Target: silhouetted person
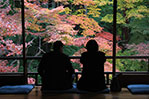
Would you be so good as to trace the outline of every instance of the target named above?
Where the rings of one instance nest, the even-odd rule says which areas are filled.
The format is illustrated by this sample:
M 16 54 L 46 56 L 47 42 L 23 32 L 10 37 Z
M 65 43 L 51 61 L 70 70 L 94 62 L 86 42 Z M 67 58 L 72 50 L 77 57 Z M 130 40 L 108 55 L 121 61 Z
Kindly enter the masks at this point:
M 87 43 L 86 47 L 87 51 L 81 54 L 80 62 L 83 64 L 83 68 L 82 75 L 77 84 L 77 88 L 81 90 L 92 91 L 98 91 L 102 90 L 106 88 L 105 82 L 104 71 L 104 64 L 106 60 L 105 55 L 106 54 L 100 51 L 98 51 L 98 45 L 96 41 L 94 40 L 89 40 Z
M 41 76 L 42 80 L 42 90 L 63 90 L 67 89 L 72 88 L 72 75 L 74 72 L 74 70 L 70 61 L 69 57 L 62 52 L 63 48 L 63 43 L 60 41 L 55 41 L 53 47 L 54 51 L 52 51 L 48 53 L 44 54 L 39 65 L 38 71 Z

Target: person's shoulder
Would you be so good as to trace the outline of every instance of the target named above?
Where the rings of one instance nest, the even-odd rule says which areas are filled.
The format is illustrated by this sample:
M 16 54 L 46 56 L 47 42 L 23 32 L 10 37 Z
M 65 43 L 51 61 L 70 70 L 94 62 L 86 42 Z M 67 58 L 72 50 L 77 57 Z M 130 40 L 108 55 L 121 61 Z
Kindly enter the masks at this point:
M 69 58 L 69 56 L 63 53 L 61 53 L 62 56 L 68 58 Z
M 88 52 L 84 52 L 80 55 L 83 56 L 88 54 Z
M 98 51 L 99 54 L 105 56 L 105 53 L 101 51 Z

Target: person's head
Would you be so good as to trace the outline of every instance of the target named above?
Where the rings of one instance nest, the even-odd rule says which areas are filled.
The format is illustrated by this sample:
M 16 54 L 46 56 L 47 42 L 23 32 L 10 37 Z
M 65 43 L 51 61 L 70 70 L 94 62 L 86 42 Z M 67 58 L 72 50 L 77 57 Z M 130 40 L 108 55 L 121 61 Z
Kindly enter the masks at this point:
M 62 52 L 62 49 L 64 45 L 61 41 L 56 41 L 55 43 L 54 41 L 53 47 L 54 51 L 58 51 Z
M 98 45 L 96 41 L 94 40 L 89 40 L 86 45 L 86 48 L 88 52 L 97 52 L 98 50 Z

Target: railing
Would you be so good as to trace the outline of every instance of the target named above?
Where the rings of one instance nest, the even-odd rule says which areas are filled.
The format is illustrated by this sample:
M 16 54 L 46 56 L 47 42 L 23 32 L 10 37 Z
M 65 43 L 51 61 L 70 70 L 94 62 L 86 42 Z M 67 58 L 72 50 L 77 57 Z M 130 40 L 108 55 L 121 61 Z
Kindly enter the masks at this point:
M 148 66 L 148 70 L 147 70 L 149 73 L 149 56 L 117 56 L 114 58 L 119 59 L 147 59 Z M 0 60 L 9 60 L 13 59 L 24 60 L 23 57 L 0 57 Z M 39 56 L 35 56 L 37 57 L 32 56 L 28 56 L 27 55 L 26 60 L 36 59 L 40 59 L 43 57 Z M 79 56 L 69 56 L 70 59 L 78 59 L 81 57 Z M 113 59 L 113 56 L 106 56 L 106 59 Z
M 28 75 L 26 76 L 31 77 L 35 79 L 35 85 L 39 86 L 40 84 L 41 86 L 41 79 L 39 78 L 41 78 L 38 72 L 31 72 L 26 74 Z M 25 73 L 21 72 L 17 72 L 19 73 L 0 73 L 0 76 L 10 76 L 8 77 L 15 76 L 23 76 L 21 77 L 25 76 L 23 74 Z M 104 72 L 105 76 L 105 78 L 106 82 L 105 82 L 108 86 L 110 84 L 112 77 L 112 72 Z M 75 72 L 74 83 L 77 83 L 79 79 L 78 75 L 83 73 L 79 72 Z M 39 81 L 40 79 L 40 83 Z M 110 76 L 111 76 L 111 77 L 110 78 Z
M 41 84 L 41 80 L 38 72 L 29 72 L 31 73 L 27 73 L 28 78 L 29 77 L 33 77 L 35 80 L 35 84 L 36 86 L 40 86 Z M 112 72 L 104 72 L 105 76 L 105 83 L 106 85 L 110 85 L 111 83 L 112 76 Z M 25 76 L 23 75 L 24 73 L 23 72 L 19 72 L 17 73 L 0 73 L 0 76 Z M 149 72 L 116 72 L 116 74 L 122 73 L 123 74 L 130 74 L 134 75 L 136 74 L 139 75 L 137 74 L 142 75 L 149 75 Z M 80 72 L 75 72 L 74 82 L 77 83 L 79 79 L 78 75 L 82 73 Z M 40 83 L 39 81 L 40 79 Z
M 39 83 L 39 74 L 37 72 L 28 73 L 27 75 L 28 75 L 28 77 L 31 77 L 34 76 L 35 79 L 36 80 L 35 85 L 39 86 L 38 85 L 41 85 L 41 83 Z M 106 83 L 106 85 L 110 85 L 110 83 L 112 78 L 112 72 L 104 72 L 105 75 L 105 81 L 106 81 L 105 83 Z M 78 82 L 79 78 L 78 76 L 79 74 L 83 74 L 81 72 L 75 72 L 74 82 L 76 83 Z M 111 77 L 110 77 L 111 74 Z M 111 79 L 110 78 L 111 78 Z
M 116 59 L 147 59 L 148 61 L 148 68 L 147 72 L 116 72 L 116 73 L 131 74 L 149 74 L 149 56 L 116 56 Z M 106 81 L 107 82 L 105 82 L 108 86 L 111 82 L 113 72 L 104 72 Z M 35 80 L 36 80 L 35 84 L 38 85 L 40 85 L 39 80 L 39 74 L 36 72 L 30 72 L 32 73 L 27 73 L 28 78 L 30 76 L 34 76 Z M 23 60 L 23 57 L 0 57 L 0 60 L 9 60 L 14 59 Z M 22 75 L 25 73 L 0 73 L 0 77 L 2 75 L 7 75 L 5 76 L 10 75 Z M 27 55 L 26 60 L 30 60 L 34 59 L 38 60 L 39 59 L 40 61 L 41 57 L 42 56 L 36 57 L 32 56 L 28 56 Z M 77 82 L 78 80 L 78 75 L 82 73 L 80 72 L 76 72 L 75 75 L 75 81 L 73 82 Z M 78 59 L 81 57 L 79 56 L 71 56 L 68 58 L 73 59 Z M 111 56 L 106 56 L 107 59 L 113 59 L 113 57 Z
M 105 83 L 106 85 L 110 85 L 111 84 L 112 76 L 112 72 L 104 72 L 105 76 Z M 35 77 L 35 81 L 36 79 L 35 85 L 39 86 L 40 85 L 42 84 L 38 82 L 39 80 L 39 74 L 36 72 L 37 73 L 33 72 L 32 73 L 28 73 L 28 77 L 36 76 Z M 121 74 L 119 73 L 126 74 L 134 74 L 132 75 L 138 74 L 142 74 L 149 75 L 149 72 L 116 72 L 116 74 Z M 77 83 L 79 79 L 78 76 L 78 75 L 83 73 L 80 72 L 75 72 L 75 77 L 74 82 Z
M 149 56 L 116 56 L 116 59 L 149 59 Z M 12 59 L 23 59 L 23 57 L 19 56 L 21 57 L 0 57 L 0 60 L 2 60 L 9 59 L 7 60 Z M 33 56 L 26 56 L 26 59 L 40 59 L 43 57 L 41 56 L 35 56 L 37 57 Z M 78 59 L 81 57 L 79 56 L 69 56 L 70 59 Z M 114 57 L 110 56 L 106 56 L 107 59 L 111 59 Z

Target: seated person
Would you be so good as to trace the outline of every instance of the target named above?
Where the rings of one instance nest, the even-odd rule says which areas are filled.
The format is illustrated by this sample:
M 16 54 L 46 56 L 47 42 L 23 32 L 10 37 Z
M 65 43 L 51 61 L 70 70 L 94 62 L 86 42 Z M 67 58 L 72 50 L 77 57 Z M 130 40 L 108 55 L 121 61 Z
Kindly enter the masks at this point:
M 100 51 L 98 51 L 98 45 L 96 41 L 94 40 L 89 40 L 87 43 L 86 47 L 87 51 L 87 52 L 82 53 L 81 56 L 80 61 L 83 65 L 82 75 L 77 84 L 77 88 L 81 90 L 92 91 L 100 91 L 107 88 L 105 84 L 104 69 L 104 64 L 106 60 L 105 55 L 106 54 Z
M 42 79 L 42 89 L 40 90 L 63 90 L 72 88 L 72 80 L 73 82 L 72 76 L 74 72 L 74 70 L 70 61 L 69 57 L 62 52 L 63 47 L 63 43 L 60 41 L 55 41 L 53 47 L 54 51 L 52 51 L 48 53 L 44 54 L 39 64 L 38 71 Z

